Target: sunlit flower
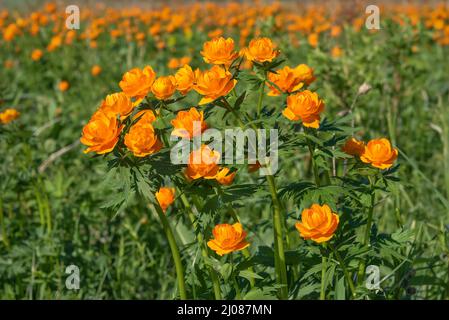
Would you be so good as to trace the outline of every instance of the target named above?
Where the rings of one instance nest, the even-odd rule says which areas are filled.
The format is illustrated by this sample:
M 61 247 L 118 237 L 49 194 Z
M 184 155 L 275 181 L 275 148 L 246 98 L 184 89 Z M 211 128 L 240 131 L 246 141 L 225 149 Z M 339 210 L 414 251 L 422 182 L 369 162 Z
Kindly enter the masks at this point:
M 246 240 L 247 233 L 243 229 L 241 223 L 236 223 L 232 225 L 228 224 L 222 224 L 216 225 L 212 231 L 214 238 L 207 242 L 208 247 L 214 251 L 220 256 L 245 249 L 250 245 Z
M 99 75 L 102 71 L 102 68 L 100 66 L 96 65 L 94 65 L 91 69 L 91 73 L 93 77 L 94 75 L 94 77 Z
M 171 76 L 165 76 L 157 78 L 154 82 L 151 88 L 151 91 L 157 99 L 162 100 L 168 99 L 169 98 L 175 93 L 176 89 L 176 81 L 175 77 L 170 75 Z
M 13 108 L 9 108 L 4 111 L 0 113 L 0 123 L 5 124 L 7 124 L 16 119 L 20 116 L 20 112 Z
M 374 167 L 381 169 L 386 169 L 391 167 L 397 158 L 398 154 L 398 150 L 392 147 L 390 141 L 384 138 L 374 139 L 369 141 L 366 145 L 363 152 L 360 156 L 361 161 L 365 163 L 370 163 Z
M 92 151 L 100 154 L 104 154 L 112 151 L 119 140 L 119 136 L 124 126 L 120 125 L 119 122 L 115 116 L 99 111 L 98 110 L 84 127 L 82 132 L 81 143 L 89 147 L 83 152 L 87 153 Z
M 179 111 L 176 116 L 176 118 L 171 121 L 172 126 L 173 124 L 174 129 L 171 134 L 172 135 L 182 137 L 180 138 L 190 139 L 195 136 L 200 135 L 203 131 L 207 129 L 207 125 L 204 121 L 203 111 L 198 112 L 196 108 L 192 107 L 187 111 Z
M 175 76 L 176 82 L 176 87 L 179 92 L 183 95 L 186 95 L 193 87 L 195 83 L 195 74 L 190 66 L 186 64 L 176 72 Z
M 282 111 L 283 115 L 290 120 L 294 121 L 301 120 L 305 127 L 318 128 L 320 123 L 320 114 L 324 109 L 324 103 L 319 97 L 317 93 L 312 92 L 308 90 L 304 90 L 304 91 L 291 95 L 287 97 L 287 108 Z
M 200 94 L 204 96 L 199 103 L 199 105 L 207 104 L 219 98 L 228 94 L 234 87 L 238 80 L 232 79 L 232 74 L 228 71 L 216 65 L 210 69 L 202 72 L 199 70 L 195 71 L 196 80 L 196 84 L 193 89 Z
M 297 222 L 295 225 L 301 236 L 306 240 L 310 239 L 318 243 L 326 242 L 332 238 L 338 226 L 339 222 L 339 216 L 335 213 L 332 212 L 330 207 L 325 204 L 321 206 L 317 204 L 313 204 L 310 208 L 303 210 L 301 214 L 301 222 Z
M 67 91 L 70 87 L 70 85 L 68 81 L 62 80 L 64 81 L 60 81 L 58 85 L 58 89 L 62 92 Z
M 219 172 L 219 168 L 218 163 L 221 157 L 220 153 L 214 150 L 211 150 L 208 146 L 203 144 L 200 149 L 194 151 L 190 154 L 187 167 L 185 173 L 188 179 L 196 180 L 201 178 L 208 179 L 215 179 L 216 174 Z
M 238 56 L 238 52 L 234 50 L 234 40 L 231 38 L 227 38 L 219 37 L 209 41 L 205 42 L 203 46 L 203 49 L 200 54 L 204 57 L 204 61 L 208 63 L 220 65 L 230 65 Z
M 130 98 L 123 92 L 108 94 L 101 104 L 100 110 L 106 113 L 111 114 L 117 117 L 118 115 L 122 121 L 132 112 L 134 107 L 132 102 Z
M 342 151 L 349 155 L 356 156 L 360 156 L 364 151 L 365 147 L 365 143 L 356 139 L 352 137 L 348 139 L 342 148 Z
M 158 202 L 163 211 L 165 212 L 170 205 L 174 202 L 175 198 L 175 188 L 163 187 L 162 186 L 159 190 L 155 195 Z
M 151 89 L 156 77 L 156 74 L 150 66 L 146 66 L 143 70 L 136 68 L 132 69 L 124 74 L 119 84 L 124 93 L 130 97 L 142 98 L 146 96 Z
M 274 45 L 271 39 L 264 37 L 260 37 L 262 38 L 257 38 L 250 41 L 249 46 L 243 50 L 243 52 L 248 60 L 262 63 L 265 62 L 270 62 L 280 54 L 279 50 L 276 50 Z
M 154 129 L 153 125 L 144 121 L 139 121 L 132 126 L 127 134 L 125 134 L 124 142 L 127 148 L 137 157 L 144 157 L 148 155 L 153 154 L 159 151 L 163 147 L 162 142 L 158 138 Z

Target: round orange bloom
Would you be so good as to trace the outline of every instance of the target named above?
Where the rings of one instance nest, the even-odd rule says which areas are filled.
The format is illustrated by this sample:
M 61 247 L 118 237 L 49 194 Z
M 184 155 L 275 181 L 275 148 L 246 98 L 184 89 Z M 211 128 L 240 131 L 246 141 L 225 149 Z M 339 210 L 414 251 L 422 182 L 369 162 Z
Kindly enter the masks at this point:
M 336 46 L 334 46 L 331 51 L 331 56 L 335 58 L 336 58 L 340 57 L 343 53 L 342 49 L 340 47 Z
M 176 82 L 176 87 L 179 92 L 183 95 L 185 95 L 193 88 L 195 81 L 195 74 L 190 66 L 186 64 L 176 72 L 175 76 Z
M 222 185 L 227 185 L 225 186 L 232 184 L 236 174 L 236 171 L 233 171 L 235 172 L 229 174 L 230 169 L 225 167 L 226 168 L 223 168 L 216 174 L 215 179 Z
M 310 33 L 312 34 L 309 34 L 308 38 L 308 42 L 310 46 L 314 48 L 318 46 L 319 40 L 318 34 L 314 33 Z
M 343 152 L 344 152 L 349 155 L 355 156 L 359 156 L 364 152 L 365 144 L 363 141 L 360 141 L 352 137 L 346 141 L 345 145 L 341 148 Z
M 16 109 L 10 108 L 9 108 L 2 112 L 0 114 L 0 123 L 5 124 L 7 124 L 16 119 L 20 116 L 20 111 L 19 113 Z
M 62 80 L 64 81 L 60 81 L 58 85 L 59 90 L 63 92 L 68 90 L 70 87 L 70 85 L 68 81 Z
M 301 218 L 302 222 L 297 222 L 295 225 L 301 236 L 306 240 L 310 239 L 318 243 L 326 242 L 332 238 L 338 226 L 339 222 L 339 216 L 335 213 L 333 213 L 328 205 L 321 206 L 317 204 L 313 204 L 310 208 L 303 210 L 301 214 Z
M 264 37 L 251 40 L 248 47 L 244 49 L 244 53 L 247 59 L 251 61 L 254 61 L 262 63 L 267 61 L 270 62 L 280 54 L 279 50 L 276 50 L 274 45 L 271 39 Z
M 298 78 L 300 82 L 304 82 L 305 84 L 309 85 L 316 79 L 314 75 L 314 71 L 312 68 L 305 64 L 301 64 L 294 68 L 294 70 L 295 76 Z
M 180 63 L 178 59 L 176 58 L 171 58 L 168 63 L 167 65 L 169 69 L 174 69 L 178 68 Z
M 212 231 L 214 238 L 207 242 L 208 247 L 216 252 L 220 256 L 247 248 L 250 244 L 246 240 L 247 233 L 243 229 L 241 223 L 236 223 L 232 225 L 228 224 L 222 224 L 216 225 Z
M 3 39 L 7 42 L 12 41 L 17 34 L 18 36 L 21 32 L 20 29 L 16 24 L 12 23 L 11 22 L 3 31 Z
M 290 93 L 299 90 L 303 86 L 303 82 L 301 80 L 296 74 L 294 70 L 287 66 L 277 71 L 277 75 L 276 73 L 268 73 L 268 79 L 284 92 Z M 267 84 L 270 89 L 269 96 L 277 96 L 281 94 L 276 87 L 268 83 Z
M 199 105 L 207 104 L 215 100 L 220 97 L 227 95 L 234 87 L 238 80 L 232 79 L 232 74 L 219 66 L 215 65 L 210 69 L 202 72 L 199 70 L 195 70 L 196 84 L 193 89 L 205 97 L 200 100 Z
M 189 111 L 178 111 L 176 118 L 171 121 L 171 124 L 175 127 L 171 134 L 172 135 L 182 137 L 180 138 L 190 139 L 195 136 L 200 135 L 203 131 L 207 129 L 207 125 L 204 121 L 204 116 L 203 111 L 199 112 L 196 108 L 192 107 Z
M 320 114 L 324 109 L 324 103 L 319 97 L 317 93 L 312 92 L 308 90 L 304 90 L 304 91 L 291 95 L 287 97 L 287 108 L 282 111 L 283 115 L 290 120 L 295 121 L 301 119 L 305 127 L 318 128 L 320 121 Z
M 156 74 L 150 66 L 146 66 L 143 70 L 136 68 L 132 69 L 124 74 L 119 84 L 124 93 L 130 97 L 143 98 L 147 95 L 151 88 L 156 77 Z
M 10 68 L 14 67 L 14 61 L 12 60 L 8 60 L 10 59 L 6 60 L 5 59 L 4 66 L 7 69 L 12 69 Z
M 384 138 L 374 139 L 369 141 L 365 147 L 363 152 L 360 156 L 361 161 L 365 163 L 369 163 L 373 166 L 380 169 L 386 169 L 391 167 L 397 158 L 398 154 L 398 150 L 392 147 L 389 140 Z
M 102 68 L 100 66 L 96 65 L 95 65 L 91 68 L 91 72 L 92 76 L 97 76 L 102 72 Z
M 209 41 L 205 42 L 203 46 L 203 51 L 200 52 L 205 62 L 208 63 L 220 65 L 229 65 L 238 57 L 238 53 L 234 49 L 234 40 L 231 38 L 227 38 L 219 37 Z
M 31 54 L 31 58 L 33 61 L 37 61 L 41 59 L 43 55 L 43 54 L 42 50 L 38 49 L 34 49 L 36 50 L 33 50 Z
M 215 179 L 216 174 L 219 172 L 219 167 L 217 164 L 219 161 L 221 156 L 219 152 L 212 150 L 206 145 L 203 144 L 200 149 L 194 151 L 190 154 L 186 171 L 185 172 L 187 178 L 195 180 L 200 178 L 211 179 Z
M 164 77 L 160 77 L 155 80 L 151 88 L 151 91 L 157 99 L 162 100 L 168 99 L 169 98 L 175 93 L 176 89 L 176 80 L 174 76 L 166 76 Z
M 123 124 L 121 127 L 115 115 L 107 114 L 99 110 L 94 114 L 90 120 L 84 127 L 82 131 L 82 136 L 80 142 L 89 147 L 83 152 L 86 153 L 93 151 L 99 154 L 104 154 L 112 151 L 119 140 L 119 136 L 123 128 Z
M 166 212 L 167 208 L 174 202 L 175 198 L 175 188 L 161 187 L 157 193 L 155 194 L 159 204 L 163 211 Z
M 162 142 L 158 138 L 156 134 L 153 126 L 149 123 L 139 121 L 131 127 L 129 131 L 125 136 L 124 142 L 128 149 L 133 152 L 134 156 L 139 157 L 144 157 L 151 154 L 158 152 L 162 147 Z
M 123 92 L 115 93 L 106 96 L 101 105 L 100 109 L 105 113 L 111 114 L 114 116 L 120 116 L 120 120 L 126 119 L 128 115 L 132 112 L 134 107 L 132 102 L 130 98 Z

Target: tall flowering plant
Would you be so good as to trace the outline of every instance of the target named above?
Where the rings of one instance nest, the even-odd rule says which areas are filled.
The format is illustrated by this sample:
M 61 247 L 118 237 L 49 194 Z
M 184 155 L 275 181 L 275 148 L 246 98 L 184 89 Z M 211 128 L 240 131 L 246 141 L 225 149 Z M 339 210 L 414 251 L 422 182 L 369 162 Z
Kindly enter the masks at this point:
M 316 286 L 322 300 L 342 292 L 354 298 L 362 294 L 367 262 L 374 256 L 371 246 L 372 227 L 375 221 L 376 194 L 387 192 L 394 181 L 395 161 L 399 153 L 386 138 L 373 139 L 366 143 L 355 138 L 350 115 L 331 121 L 326 116 L 326 101 L 313 87 L 319 80 L 312 67 L 305 64 L 280 67 L 284 62 L 281 51 L 271 39 L 263 37 L 252 39 L 246 47 L 238 51 L 233 39 L 220 37 L 205 42 L 200 54 L 209 67 L 194 68 L 187 63 L 171 75 L 161 75 L 150 66 L 128 70 L 119 82 L 120 92 L 110 94 L 102 102 L 82 131 L 81 142 L 87 147 L 85 151 L 107 156 L 111 176 L 118 177 L 118 191 L 108 203 L 108 207 L 123 208 L 135 192 L 160 220 L 161 228 L 165 233 L 175 264 L 179 298 L 251 298 L 266 296 L 286 299 L 298 297 L 304 288 Z M 275 130 L 278 140 L 264 148 L 281 160 L 281 167 L 274 166 L 274 158 L 260 157 L 255 161 L 249 151 L 261 146 L 248 138 L 246 144 L 239 144 L 237 137 L 224 144 L 243 155 L 238 162 L 224 161 L 223 144 L 216 133 L 233 128 L 242 133 L 254 132 L 258 137 L 266 130 Z M 282 168 L 282 157 L 294 157 L 303 152 L 312 178 L 293 182 Z M 246 219 L 243 203 L 257 193 L 261 195 L 261 206 L 270 206 L 270 216 L 261 214 L 256 224 Z M 190 227 L 195 239 L 194 249 L 183 242 L 175 225 L 180 221 Z M 341 272 L 342 278 L 336 284 L 330 281 L 330 272 Z M 202 257 L 200 266 L 190 267 L 197 253 Z M 178 161 L 180 151 L 184 156 L 182 161 Z

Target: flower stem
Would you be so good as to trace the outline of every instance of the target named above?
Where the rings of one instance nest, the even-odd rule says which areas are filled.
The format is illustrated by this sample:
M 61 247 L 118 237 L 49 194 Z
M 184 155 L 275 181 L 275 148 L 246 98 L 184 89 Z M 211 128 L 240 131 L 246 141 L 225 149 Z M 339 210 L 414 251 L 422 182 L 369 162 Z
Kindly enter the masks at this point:
M 179 251 L 176 241 L 174 237 L 172 229 L 169 222 L 164 213 L 158 204 L 154 204 L 154 206 L 161 222 L 168 241 L 172 254 L 175 265 L 180 296 L 183 301 L 187 299 L 184 277 L 184 272 Z
M 263 81 L 260 85 L 259 92 L 257 108 L 257 118 L 260 119 L 262 106 L 263 99 L 264 95 L 265 81 Z
M 242 299 L 239 287 L 237 282 L 236 277 L 234 273 L 234 268 L 233 253 L 231 253 L 230 256 L 231 272 L 231 276 L 234 288 L 236 292 L 236 298 L 237 300 L 241 300 Z
M 274 211 L 273 218 L 274 240 L 275 250 L 274 254 L 275 260 L 275 265 L 277 282 L 280 287 L 278 292 L 281 299 L 288 299 L 288 291 L 287 274 L 285 261 L 284 244 L 283 239 L 284 239 L 281 209 L 281 204 L 277 194 L 277 191 L 274 177 L 271 173 L 270 175 L 265 175 L 270 190 Z M 245 125 L 242 120 L 239 112 L 230 106 L 225 97 L 222 101 L 225 103 L 226 107 L 235 117 L 242 129 L 244 129 Z M 255 130 L 259 129 L 253 123 L 251 127 Z
M 327 267 L 327 259 L 323 251 L 322 256 L 322 264 L 321 281 L 320 296 L 320 300 L 325 300 L 325 279 Z
M 353 299 L 355 296 L 355 289 L 354 284 L 352 280 L 344 262 L 339 253 L 335 248 L 334 246 L 329 243 L 329 245 L 334 254 L 342 269 L 345 277 L 349 285 L 352 297 Z
M 204 260 L 209 260 L 209 255 L 205 244 L 203 235 L 199 232 L 197 232 L 197 228 L 198 224 L 193 209 L 184 193 L 181 193 L 181 199 L 183 203 L 187 210 L 189 218 L 194 228 L 194 232 L 195 232 L 198 244 L 201 250 L 202 255 Z M 209 272 L 213 286 L 215 299 L 220 300 L 222 299 L 219 280 L 215 271 L 211 266 L 208 266 Z
M 365 232 L 363 240 L 363 245 L 366 249 L 367 248 L 369 247 L 369 243 L 372 223 L 373 221 L 373 216 L 375 200 L 375 195 L 374 184 L 371 178 L 369 176 L 371 188 L 371 193 L 370 204 L 367 221 Z M 366 264 L 365 260 L 364 260 L 360 262 L 359 267 L 357 281 L 359 285 L 361 285 L 364 279 L 365 273 L 365 268 Z
M 281 286 L 279 289 L 279 294 L 281 299 L 288 299 L 288 288 L 286 267 L 285 258 L 283 237 L 283 230 L 281 218 L 281 207 L 280 202 L 278 198 L 277 193 L 274 177 L 271 175 L 267 175 L 266 177 L 269 187 L 272 199 L 274 211 L 273 218 L 274 233 L 275 253 L 275 265 L 277 277 L 277 283 Z

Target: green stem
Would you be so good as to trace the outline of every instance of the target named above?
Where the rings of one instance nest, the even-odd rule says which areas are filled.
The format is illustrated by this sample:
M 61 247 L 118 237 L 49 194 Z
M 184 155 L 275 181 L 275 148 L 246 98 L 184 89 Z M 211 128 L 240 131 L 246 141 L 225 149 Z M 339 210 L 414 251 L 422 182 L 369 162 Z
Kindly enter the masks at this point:
M 283 240 L 284 238 L 281 211 L 281 204 L 277 195 L 277 191 L 273 175 L 265 175 L 269 187 L 274 209 L 273 219 L 274 233 L 274 240 L 275 250 L 274 254 L 275 260 L 275 265 L 277 282 L 280 287 L 278 292 L 281 299 L 288 299 L 288 291 L 287 274 L 285 261 L 284 244 Z M 225 104 L 227 109 L 233 114 L 242 129 L 246 126 L 243 122 L 239 112 L 230 106 L 226 99 L 224 97 L 222 100 Z M 251 127 L 255 130 L 259 129 L 253 123 Z
M 178 247 L 175 239 L 173 233 L 172 229 L 168 220 L 162 210 L 158 204 L 154 204 L 154 206 L 161 222 L 169 244 L 175 265 L 180 296 L 183 301 L 187 299 L 184 277 L 184 273 L 180 255 Z
M 343 271 L 345 277 L 349 285 L 352 297 L 353 298 L 356 296 L 354 284 L 352 280 L 344 262 L 339 253 L 335 248 L 334 246 L 329 243 L 329 245 L 333 252 Z
M 257 118 L 260 119 L 262 106 L 263 99 L 264 95 L 265 81 L 263 81 L 260 86 L 259 91 L 258 101 L 257 108 Z
M 288 292 L 287 273 L 286 268 L 284 246 L 283 237 L 283 230 L 281 216 L 281 207 L 280 202 L 278 198 L 277 193 L 274 177 L 271 175 L 265 175 L 269 186 L 270 192 L 272 199 L 274 211 L 273 218 L 274 233 L 275 253 L 275 265 L 277 277 L 277 283 L 281 286 L 279 289 L 279 294 L 281 299 L 288 299 Z
M 314 158 L 314 150 L 310 140 L 307 138 L 306 138 L 309 151 L 311 157 L 312 167 L 314 177 L 317 187 L 320 186 L 320 180 L 317 165 L 316 167 L 316 162 Z
M 231 276 L 234 288 L 236 292 L 236 298 L 237 300 L 241 300 L 242 299 L 239 287 L 237 282 L 236 277 L 234 273 L 234 268 L 233 253 L 231 253 L 230 256 L 231 272 Z
M 370 176 L 371 193 L 370 204 L 367 221 L 365 232 L 363 240 L 363 245 L 366 249 L 367 248 L 369 247 L 369 243 L 372 223 L 373 221 L 373 217 L 375 198 L 374 184 L 373 183 L 371 178 Z M 358 284 L 361 285 L 364 279 L 365 273 L 365 269 L 366 263 L 364 259 L 363 261 L 361 261 L 359 265 L 358 276 Z
M 320 296 L 320 300 L 325 300 L 325 279 L 327 267 L 327 260 L 325 255 L 323 251 L 322 256 L 322 266 L 321 279 Z
M 209 261 L 209 255 L 205 244 L 203 235 L 199 232 L 197 230 L 198 223 L 192 208 L 187 198 L 184 193 L 181 193 L 181 199 L 183 203 L 187 210 L 189 218 L 194 228 L 194 232 L 195 232 L 198 244 L 201 250 L 201 253 L 205 261 Z M 215 299 L 220 300 L 222 299 L 220 285 L 217 275 L 214 269 L 210 266 L 208 266 L 209 272 L 213 286 Z

